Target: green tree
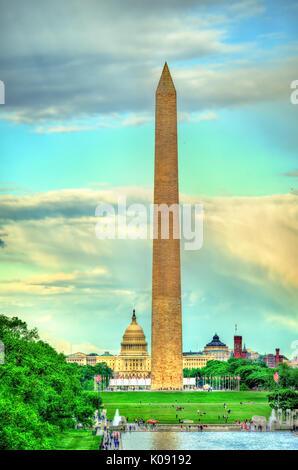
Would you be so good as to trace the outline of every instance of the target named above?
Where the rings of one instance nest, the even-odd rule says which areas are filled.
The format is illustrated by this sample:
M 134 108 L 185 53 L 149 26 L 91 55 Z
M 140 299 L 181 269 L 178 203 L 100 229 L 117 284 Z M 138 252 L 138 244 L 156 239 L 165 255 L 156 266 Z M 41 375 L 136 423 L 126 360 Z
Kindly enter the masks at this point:
M 78 366 L 80 374 L 80 379 L 82 386 L 84 390 L 90 390 L 90 391 L 94 389 L 94 377 L 100 374 L 104 385 L 106 385 L 109 379 L 113 374 L 112 370 L 108 367 L 106 363 L 102 362 L 97 364 L 93 366 L 90 365 Z
M 57 431 L 73 427 L 77 421 L 88 427 L 91 423 L 94 406 L 93 399 L 84 393 L 81 382 L 81 374 L 76 364 L 67 364 L 64 355 L 58 353 L 48 344 L 39 339 L 37 331 L 28 329 L 26 323 L 15 317 L 11 319 L 0 314 L 0 338 L 5 346 L 5 363 L 0 365 L 0 397 L 2 410 L 5 410 L 4 417 L 0 411 L 2 421 L 0 427 L 0 445 L 2 449 L 18 448 L 29 449 L 46 449 L 51 448 Z
M 211 360 L 207 362 L 206 366 L 200 369 L 184 369 L 184 377 L 193 377 L 197 376 L 202 377 L 231 377 L 240 376 L 240 383 L 245 390 L 255 388 L 260 388 L 268 390 L 273 390 L 275 387 L 275 383 L 273 379 L 274 369 L 269 369 L 264 361 L 259 362 L 255 362 L 251 360 L 247 360 L 240 358 L 231 358 L 227 361 Z M 283 374 L 287 373 L 289 376 L 287 379 L 289 384 L 297 384 L 297 374 L 287 366 L 283 370 Z
M 298 407 L 298 394 L 296 391 L 289 389 L 281 389 L 279 392 L 275 391 L 269 394 L 268 397 L 269 404 L 272 408 L 277 409 L 279 403 L 279 407 L 284 410 L 289 409 L 297 409 Z

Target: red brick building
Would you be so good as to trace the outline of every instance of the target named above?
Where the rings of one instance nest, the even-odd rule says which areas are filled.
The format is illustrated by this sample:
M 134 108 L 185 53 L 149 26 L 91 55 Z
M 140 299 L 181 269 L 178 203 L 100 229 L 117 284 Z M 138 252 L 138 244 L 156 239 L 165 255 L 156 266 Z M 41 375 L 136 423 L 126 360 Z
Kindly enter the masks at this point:
M 284 356 L 282 355 L 280 355 L 280 349 L 278 348 L 276 348 L 276 352 L 274 356 L 274 354 L 268 354 L 264 357 L 264 361 L 266 362 L 268 367 L 273 368 L 277 367 L 278 363 L 283 362 L 284 360 Z
M 234 350 L 233 357 L 236 358 L 242 358 L 242 336 L 235 335 L 234 338 Z

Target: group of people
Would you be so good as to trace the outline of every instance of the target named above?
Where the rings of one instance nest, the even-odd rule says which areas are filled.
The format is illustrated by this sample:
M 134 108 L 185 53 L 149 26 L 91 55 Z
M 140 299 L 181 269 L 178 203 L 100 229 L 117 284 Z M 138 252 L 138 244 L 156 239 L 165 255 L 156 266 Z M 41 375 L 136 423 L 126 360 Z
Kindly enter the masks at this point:
M 227 406 L 224 402 L 223 406 L 226 411 L 227 414 L 223 414 L 222 416 L 218 415 L 218 420 L 219 420 L 223 419 L 226 424 L 227 424 L 231 410 L 227 408 Z
M 253 420 L 249 420 L 245 419 L 243 422 L 239 421 L 239 420 L 234 423 L 240 425 L 242 430 L 247 431 L 248 431 L 252 430 Z M 261 427 L 259 426 L 257 430 L 255 425 L 254 427 L 255 428 L 254 430 L 262 431 L 262 425 Z
M 128 424 L 126 427 L 128 431 L 136 431 L 137 429 L 137 425 L 135 424 Z
M 104 431 L 103 437 L 100 448 L 103 450 L 119 450 L 121 441 L 121 434 L 115 431 Z

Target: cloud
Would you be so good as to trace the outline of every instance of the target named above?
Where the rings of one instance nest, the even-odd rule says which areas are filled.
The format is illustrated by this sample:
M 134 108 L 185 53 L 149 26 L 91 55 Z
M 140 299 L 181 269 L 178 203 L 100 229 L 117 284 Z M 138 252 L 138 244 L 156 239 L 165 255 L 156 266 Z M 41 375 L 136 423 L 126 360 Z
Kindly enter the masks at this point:
M 28 188 L 23 186 L 17 185 L 15 185 L 11 182 L 0 182 L 0 185 L 2 184 L 4 186 L 0 186 L 0 190 L 0 195 L 1 193 L 10 192 L 8 193 L 15 192 L 28 193 L 32 193 L 32 191 Z
M 284 176 L 293 177 L 298 177 L 298 171 L 290 171 L 292 172 L 288 172 L 284 173 Z
M 229 8 L 232 14 L 236 15 L 237 18 L 248 18 L 254 16 L 259 15 L 265 12 L 266 10 L 265 5 L 261 2 L 257 0 L 241 0 L 231 4 Z
M 28 188 L 27 188 L 20 186 L 13 186 L 9 185 L 11 186 L 4 186 L 0 187 L 0 192 L 4 192 L 21 191 L 29 191 Z
M 209 120 L 217 120 L 218 116 L 215 112 L 211 111 L 206 111 L 198 115 L 193 113 L 181 112 L 178 117 L 180 121 L 189 122 L 197 122 Z
M 37 134 L 43 134 L 64 133 L 69 133 L 87 131 L 98 130 L 99 128 L 106 127 L 111 127 L 107 124 L 101 123 L 100 124 L 91 126 L 77 125 L 63 125 L 59 126 L 49 127 L 46 128 L 41 126 L 35 129 L 33 132 Z
M 32 0 L 28 0 L 26 6 L 12 0 L 8 9 L 4 7 L 0 20 L 0 29 L 6 45 L 1 51 L 0 57 L 2 78 L 7 85 L 6 104 L 0 117 L 15 123 L 38 124 L 37 133 L 61 133 L 93 130 L 110 125 L 107 117 L 113 113 L 122 115 L 133 114 L 123 120 L 122 125 L 141 125 L 153 118 L 154 93 L 164 61 L 168 59 L 179 95 L 180 107 L 188 113 L 196 113 L 201 111 L 288 98 L 289 93 L 288 86 L 297 69 L 297 59 L 284 57 L 268 60 L 268 50 L 262 50 L 256 43 L 236 42 L 232 39 L 231 23 L 240 21 L 252 15 L 261 15 L 264 11 L 264 3 L 254 0 L 229 2 L 221 1 L 153 2 L 130 2 L 124 7 L 118 0 L 106 3 L 86 0 L 83 12 L 80 1 L 73 0 L 71 9 L 68 2 L 55 0 L 45 6 L 38 5 Z M 75 119 L 92 119 L 107 116 L 106 122 L 95 124 L 77 124 L 68 122 Z M 264 54 L 262 65 L 254 56 L 256 49 L 259 54 Z M 239 55 L 245 53 L 246 61 L 239 61 Z
M 298 323 L 297 318 L 293 318 L 286 314 L 278 315 L 269 313 L 265 316 L 266 322 L 267 322 L 276 326 L 292 330 L 298 332 Z
M 124 119 L 123 122 L 120 124 L 125 127 L 130 126 L 138 126 L 146 124 L 152 121 L 153 120 L 149 117 L 139 116 L 134 116 Z
M 248 105 L 250 103 L 270 102 L 289 98 L 289 83 L 291 83 L 291 77 L 295 76 L 295 69 L 297 69 L 298 60 L 295 56 L 294 58 L 282 58 L 264 62 L 262 66 L 257 66 L 250 62 L 241 65 L 234 63 L 229 63 L 204 66 L 200 65 L 180 68 L 175 70 L 175 81 L 177 90 L 181 91 L 181 107 L 187 109 L 195 110 L 204 108 L 215 109 Z
M 50 191 L 46 193 L 36 193 L 26 196 L 7 194 L 0 195 L 1 210 L 0 213 L 0 220 L 10 219 L 21 220 L 25 220 L 42 219 L 46 217 L 63 217 L 72 218 L 81 217 L 86 218 L 95 216 L 95 209 L 97 205 L 103 203 L 118 204 L 118 200 L 120 196 L 126 196 L 128 205 L 133 202 L 146 203 L 152 200 L 153 189 L 144 187 L 133 186 L 129 187 L 120 187 L 114 188 L 108 187 L 105 189 L 94 190 L 90 188 L 76 189 L 68 189 L 56 191 Z
M 107 269 L 102 267 L 96 266 L 91 270 L 87 270 L 80 272 L 77 270 L 67 273 L 59 272 L 55 272 L 51 274 L 41 274 L 21 279 L 1 279 L 0 291 L 1 295 L 16 294 L 44 295 L 49 296 L 59 294 L 66 294 L 74 292 L 74 291 L 89 294 L 97 291 L 103 278 L 108 277 Z M 47 318 L 50 316 L 45 316 L 43 318 Z
M 77 344 L 73 343 L 73 344 L 69 341 L 58 336 L 54 336 L 49 332 L 42 330 L 40 332 L 40 337 L 42 340 L 47 342 L 59 352 L 68 355 L 77 352 L 83 352 L 87 354 L 93 353 L 102 354 L 104 353 L 104 350 L 100 348 L 96 345 L 91 343 L 87 340 L 85 342 Z
M 36 319 L 36 322 L 39 323 L 45 323 L 49 322 L 52 318 L 52 316 L 50 315 L 44 315 L 46 316 L 41 316 Z
M 127 205 L 138 202 L 147 205 L 152 201 L 152 189 L 138 187 L 114 188 L 84 189 L 54 191 L 23 196 L 15 195 L 2 195 L 0 199 L 2 208 L 1 214 L 2 228 L 7 238 L 6 256 L 18 258 L 18 254 L 27 257 L 27 261 L 55 266 L 64 262 L 69 263 L 72 259 L 84 264 L 90 262 L 94 267 L 94 256 L 100 255 L 105 262 L 99 266 L 100 271 L 94 270 L 85 272 L 86 283 L 91 282 L 90 276 L 111 274 L 105 263 L 110 263 L 110 257 L 117 252 L 120 261 L 124 257 L 120 253 L 122 244 L 143 243 L 144 251 L 149 249 L 150 241 L 137 242 L 117 240 L 98 240 L 95 236 L 95 226 L 98 220 L 95 216 L 95 207 L 101 203 L 109 203 L 115 205 L 117 214 L 118 196 L 127 196 Z M 202 203 L 204 208 L 204 229 L 206 233 L 204 243 L 212 245 L 214 250 L 220 251 L 223 256 L 237 259 L 246 265 L 259 266 L 266 277 L 286 285 L 298 286 L 298 271 L 293 259 L 298 256 L 296 235 L 298 231 L 297 218 L 297 198 L 294 194 L 259 197 L 204 197 L 188 196 L 181 194 L 181 202 Z M 80 271 L 74 266 L 68 274 L 54 273 L 30 278 L 21 288 L 25 290 L 38 289 L 40 284 L 45 293 L 51 289 L 70 289 L 74 281 L 82 281 Z M 259 278 L 244 271 L 241 275 L 249 282 L 257 283 Z
M 138 126 L 144 125 L 151 122 L 152 118 L 147 116 L 137 115 L 131 115 L 124 118 L 120 119 L 120 116 L 112 116 L 109 120 L 98 122 L 86 124 L 81 123 L 75 124 L 70 124 L 50 126 L 40 126 L 34 129 L 32 133 L 40 134 L 69 133 L 87 131 L 94 131 L 98 130 L 102 128 L 123 127 Z
M 106 186 L 100 189 L 74 189 L 20 196 L 4 194 L 0 197 L 3 216 L 0 220 L 0 237 L 5 238 L 6 246 L 0 253 L 2 262 L 9 266 L 9 271 L 1 275 L 0 290 L 2 313 L 12 315 L 19 315 L 32 326 L 44 327 L 52 337 L 68 338 L 68 343 L 78 345 L 73 351 L 84 350 L 79 344 L 97 344 L 102 350 L 118 349 L 122 333 L 130 321 L 132 307 L 136 308 L 139 322 L 146 332 L 149 343 L 151 299 L 152 242 L 145 240 L 97 240 L 94 229 L 97 219 L 94 215 L 95 206 L 102 201 L 115 204 L 119 194 L 126 194 L 128 201 L 148 204 L 152 199 L 152 188 L 133 187 L 113 188 Z M 202 249 L 196 252 L 181 251 L 184 333 L 187 347 L 197 348 L 197 342 L 204 344 L 210 335 L 210 324 L 221 327 L 220 333 L 228 344 L 231 329 L 235 322 L 241 324 L 252 348 L 262 350 L 277 342 L 286 350 L 288 336 L 278 337 L 278 325 L 290 334 L 297 319 L 297 288 L 298 270 L 293 260 L 297 258 L 297 196 L 292 194 L 261 197 L 200 197 L 181 194 L 181 203 L 202 203 L 204 208 L 204 243 Z M 271 328 L 265 340 L 254 339 L 256 322 L 263 328 Z M 194 336 L 194 327 L 200 332 Z
M 242 197 L 204 198 L 203 202 L 205 217 L 205 225 L 215 249 L 220 249 L 224 255 L 239 259 L 242 263 L 255 266 L 259 266 L 262 270 L 262 276 L 288 286 L 298 286 L 298 270 L 293 261 L 298 255 L 297 239 L 298 227 L 298 217 L 297 197 L 291 194 L 286 195 L 277 195 L 262 197 Z M 253 275 L 246 279 L 250 282 L 257 283 L 263 279 Z M 247 274 L 244 270 L 243 275 Z

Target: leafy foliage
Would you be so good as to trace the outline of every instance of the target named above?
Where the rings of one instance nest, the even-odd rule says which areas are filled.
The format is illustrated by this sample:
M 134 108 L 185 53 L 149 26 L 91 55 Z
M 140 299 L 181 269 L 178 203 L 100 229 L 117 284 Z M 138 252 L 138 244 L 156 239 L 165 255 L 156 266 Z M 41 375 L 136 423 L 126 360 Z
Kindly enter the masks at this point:
M 298 386 L 298 369 L 292 369 L 285 363 L 279 363 L 277 369 L 268 368 L 265 362 L 256 362 L 239 358 L 230 358 L 227 362 L 214 360 L 208 361 L 204 368 L 196 369 L 184 369 L 184 377 L 193 377 L 197 376 L 201 377 L 208 376 L 218 377 L 235 376 L 240 376 L 241 390 L 246 390 L 256 388 L 268 390 L 274 390 L 278 387 L 272 377 L 278 368 L 280 380 L 280 387 L 282 388 L 291 387 L 297 390 Z
M 0 449 L 53 449 L 57 432 L 74 426 L 77 421 L 89 427 L 94 409 L 94 401 L 84 393 L 81 383 L 81 374 L 79 368 L 76 364 L 67 364 L 63 354 L 59 354 L 48 344 L 40 340 L 36 329 L 28 330 L 26 323 L 15 317 L 9 318 L 0 314 L 0 338 L 5 346 L 5 363 L 0 366 Z
M 278 394 L 278 392 L 274 392 L 269 394 L 268 397 L 269 405 L 273 408 L 277 409 L 278 407 L 284 410 L 289 409 L 297 409 L 298 407 L 298 394 L 296 391 L 289 389 L 281 389 Z
M 103 383 L 106 385 L 106 381 L 111 378 L 113 374 L 112 370 L 108 367 L 106 363 L 98 363 L 93 366 L 89 365 L 79 366 L 80 376 L 80 381 L 84 390 L 90 390 L 90 391 L 94 389 L 94 376 L 101 375 Z

